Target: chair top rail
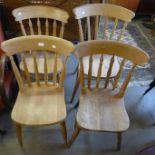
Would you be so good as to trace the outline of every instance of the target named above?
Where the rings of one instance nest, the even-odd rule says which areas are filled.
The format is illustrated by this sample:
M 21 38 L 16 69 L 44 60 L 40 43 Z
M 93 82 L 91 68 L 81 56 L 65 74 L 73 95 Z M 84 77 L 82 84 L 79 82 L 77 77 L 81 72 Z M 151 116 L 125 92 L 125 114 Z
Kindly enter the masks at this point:
M 31 6 L 26 6 L 17 8 L 12 11 L 13 16 L 14 16 L 16 21 L 19 21 L 31 18 L 45 18 L 54 19 L 62 22 L 67 23 L 67 21 L 69 17 L 69 15 L 65 10 L 54 7 L 42 5 L 29 5 Z
M 147 62 L 149 60 L 149 56 L 146 52 L 141 49 L 137 47 L 134 47 L 130 45 L 122 43 L 115 41 L 97 40 L 89 41 L 83 42 L 76 46 L 74 52 L 75 56 L 80 59 L 80 58 L 91 55 L 103 54 L 114 55 L 120 57 L 122 57 L 133 62 L 134 63 L 138 65 L 142 65 L 142 64 Z
M 36 35 L 33 35 L 29 36 L 23 36 L 11 39 L 3 42 L 1 45 L 2 50 L 6 53 L 7 56 L 11 56 L 17 53 L 19 53 L 25 51 L 46 51 L 57 52 L 64 55 L 69 56 L 70 54 L 74 49 L 74 45 L 70 42 L 61 38 L 54 37 L 52 36 Z
M 89 4 L 74 8 L 74 10 L 73 11 L 76 17 L 76 19 L 79 19 L 90 16 L 106 16 L 116 18 L 126 22 L 130 22 L 135 15 L 136 14 L 132 11 L 121 6 L 109 4 L 105 4 L 95 3 L 93 4 Z

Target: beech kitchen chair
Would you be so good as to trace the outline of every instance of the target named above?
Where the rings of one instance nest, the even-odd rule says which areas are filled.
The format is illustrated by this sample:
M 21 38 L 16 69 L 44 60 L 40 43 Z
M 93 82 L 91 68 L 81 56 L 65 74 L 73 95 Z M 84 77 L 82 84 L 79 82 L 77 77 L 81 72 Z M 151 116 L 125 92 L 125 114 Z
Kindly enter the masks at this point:
M 148 61 L 149 57 L 144 51 L 138 48 L 125 44 L 115 41 L 106 41 L 102 40 L 98 41 L 89 41 L 81 43 L 76 47 L 74 51 L 75 55 L 80 61 L 79 65 L 79 69 L 78 76 L 74 92 L 75 93 L 80 83 L 81 89 L 81 95 L 80 97 L 78 111 L 77 111 L 75 127 L 72 137 L 70 141 L 71 145 L 75 139 L 78 135 L 81 129 L 97 131 L 110 132 L 116 132 L 118 140 L 117 144 L 117 148 L 120 149 L 121 145 L 121 134 L 128 129 L 130 123 L 129 118 L 124 105 L 124 94 L 130 79 L 133 71 L 136 65 L 141 65 Z M 90 82 L 88 84 L 83 80 L 85 79 L 84 72 L 84 67 L 83 62 L 84 58 L 91 55 L 93 56 L 96 55 L 101 55 L 103 58 L 100 62 L 100 64 L 97 70 L 97 75 L 96 79 L 92 79 L 89 75 L 89 81 L 95 81 L 95 85 L 90 85 Z M 104 55 L 109 55 L 113 58 L 115 56 L 121 58 L 121 64 L 112 84 L 111 86 L 109 82 L 111 72 L 114 65 L 113 59 L 111 59 L 110 64 L 106 78 L 104 84 L 101 80 L 103 60 L 104 62 Z M 123 68 L 124 64 L 127 60 L 131 62 L 131 69 L 127 72 L 123 78 L 122 76 Z M 119 82 L 121 77 L 121 80 L 124 82 Z
M 89 40 L 100 40 L 98 39 L 114 40 L 121 41 L 121 38 L 124 31 L 128 23 L 131 22 L 132 18 L 136 15 L 131 11 L 123 7 L 115 5 L 109 4 L 105 4 L 97 3 L 95 4 L 91 4 L 85 5 L 78 7 L 73 10 L 75 17 L 78 21 L 79 29 L 80 40 L 81 42 Z M 99 55 L 95 57 L 94 56 L 86 57 L 84 58 L 83 62 L 85 69 L 84 74 L 90 76 L 90 73 L 93 77 L 97 77 L 97 69 L 99 65 L 100 59 L 102 59 L 103 58 Z M 105 55 L 104 62 L 103 60 L 103 65 L 101 77 L 104 78 L 108 75 L 107 74 L 108 68 L 110 64 L 110 57 Z M 119 63 L 116 57 L 114 59 L 114 63 L 113 65 L 115 66 L 112 71 L 110 77 L 115 77 L 119 69 Z M 93 69 L 92 67 L 93 64 Z
M 53 124 L 60 123 L 63 136 L 66 144 L 67 144 L 67 136 L 65 123 L 66 113 L 66 108 L 64 99 L 63 84 L 66 69 L 66 65 L 67 59 L 73 49 L 73 44 L 63 39 L 51 36 L 35 36 L 25 36 L 19 37 L 5 41 L 1 45 L 2 49 L 11 60 L 12 67 L 20 89 L 14 106 L 11 115 L 12 120 L 15 122 L 16 128 L 17 136 L 20 146 L 23 146 L 22 137 L 22 126 L 32 126 L 49 125 Z M 27 66 L 27 59 L 23 53 L 30 52 L 33 60 L 33 65 L 35 73 L 35 79 L 33 83 L 30 78 L 30 73 Z M 44 75 L 42 79 L 39 77 L 39 73 L 37 61 L 37 57 L 36 56 L 39 52 L 43 52 L 44 58 L 44 62 L 43 66 L 44 70 Z M 17 66 L 13 58 L 14 54 L 19 54 L 24 64 L 24 68 L 25 78 L 23 79 Z M 54 59 L 53 66 L 53 72 L 54 70 L 52 79 L 49 78 L 48 73 L 49 66 L 47 64 L 47 52 L 53 52 Z M 57 79 L 57 61 L 58 55 L 64 55 L 64 62 L 62 66 L 59 82 Z
M 13 16 L 14 16 L 16 21 L 19 22 L 21 31 L 23 36 L 32 35 L 49 35 L 58 37 L 63 38 L 64 33 L 64 29 L 65 25 L 66 24 L 69 17 L 69 16 L 67 12 L 63 10 L 58 8 L 45 5 L 33 5 L 29 6 L 26 6 L 17 8 L 12 11 Z M 44 69 L 40 66 L 43 66 L 44 60 L 42 55 L 38 55 L 38 69 L 40 73 L 44 73 Z M 28 61 L 27 66 L 29 70 L 30 73 L 34 73 L 35 72 L 33 69 L 33 60 L 30 55 L 30 57 L 29 58 L 29 53 L 27 53 Z M 52 62 L 50 59 L 54 58 L 53 57 L 50 53 L 47 58 L 47 62 L 48 66 L 52 66 Z M 58 58 L 58 71 L 60 71 L 62 66 L 61 65 L 61 58 Z M 20 64 L 20 69 L 23 70 L 24 70 L 24 64 L 22 61 Z M 49 67 L 48 73 L 53 73 L 53 71 L 52 67 Z

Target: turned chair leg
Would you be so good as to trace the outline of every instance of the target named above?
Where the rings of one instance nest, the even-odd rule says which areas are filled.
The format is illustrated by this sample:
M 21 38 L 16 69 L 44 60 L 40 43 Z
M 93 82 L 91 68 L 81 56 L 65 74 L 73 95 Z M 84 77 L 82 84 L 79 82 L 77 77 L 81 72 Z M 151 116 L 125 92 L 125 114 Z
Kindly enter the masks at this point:
M 78 135 L 81 129 L 80 128 L 77 123 L 76 121 L 73 133 L 70 141 L 69 144 L 70 146 L 72 144 Z
M 15 124 L 16 128 L 16 133 L 19 144 L 22 148 L 23 145 L 22 136 L 22 128 L 20 124 Z
M 117 150 L 120 150 L 121 148 L 122 138 L 122 134 L 123 133 L 119 132 L 117 134 Z
M 65 121 L 64 121 L 60 123 L 61 128 L 61 132 L 63 136 L 63 138 L 65 142 L 66 146 L 68 146 L 67 137 L 67 133 Z

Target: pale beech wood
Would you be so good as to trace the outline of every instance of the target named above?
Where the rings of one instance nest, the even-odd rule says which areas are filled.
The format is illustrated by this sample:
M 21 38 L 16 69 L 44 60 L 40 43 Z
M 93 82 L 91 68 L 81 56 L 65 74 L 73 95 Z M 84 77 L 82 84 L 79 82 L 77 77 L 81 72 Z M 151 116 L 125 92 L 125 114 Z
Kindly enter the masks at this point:
M 103 59 L 103 55 L 101 55 L 99 65 L 98 71 L 96 79 L 96 88 L 99 88 L 99 84 L 102 70 Z
M 41 25 L 40 20 L 41 19 L 37 18 L 37 23 L 38 31 L 38 35 L 41 35 L 42 34 L 41 29 Z
M 81 21 L 81 19 L 78 19 L 79 29 L 80 40 L 81 42 L 84 41 L 83 31 Z
M 88 40 L 91 40 L 91 32 L 90 21 L 90 17 L 87 17 L 87 21 L 88 31 Z
M 77 58 L 79 58 L 79 59 L 93 54 L 98 55 L 98 54 L 113 55 L 124 58 L 131 61 L 136 64 L 138 65 L 142 65 L 143 64 L 149 60 L 149 56 L 146 52 L 139 48 L 135 47 L 134 47 L 130 45 L 115 41 L 99 40 L 92 40 L 94 41 L 89 41 L 83 42 L 76 46 L 74 52 Z
M 53 73 L 53 84 L 55 85 L 56 84 L 57 74 L 57 64 L 58 60 L 57 62 L 58 56 L 59 55 L 55 54 L 54 63 L 53 67 L 54 65 Z
M 109 83 L 109 79 L 111 75 L 112 70 L 114 61 L 114 54 L 111 58 L 109 68 L 106 76 L 104 88 L 108 88 L 107 87 Z
M 32 35 L 26 37 L 24 36 L 16 38 L 3 42 L 1 46 L 4 52 L 10 57 L 13 70 L 20 88 L 16 101 L 11 114 L 11 117 L 14 122 L 18 124 L 18 126 L 16 126 L 17 136 L 20 145 L 22 146 L 21 129 L 21 125 L 33 126 L 44 125 L 48 125 L 57 123 L 61 123 L 61 129 L 66 145 L 67 143 L 67 136 L 65 124 L 66 112 L 66 106 L 64 98 L 63 82 L 65 74 L 66 66 L 67 59 L 71 52 L 73 51 L 74 47 L 72 43 L 63 39 L 50 36 L 30 36 Z M 31 84 L 31 86 L 23 79 L 13 59 L 13 55 L 18 53 L 19 55 L 23 53 L 29 52 L 34 59 L 34 69 L 37 76 Z M 59 55 L 65 54 L 64 67 L 62 67 L 61 76 L 59 82 L 56 78 L 56 82 L 54 85 L 52 81 L 48 81 L 47 72 L 47 68 L 46 57 L 47 51 Z M 45 72 L 43 79 L 38 80 L 39 76 L 37 72 L 37 65 L 35 54 L 40 52 L 38 50 L 44 51 L 44 64 L 43 64 Z M 25 45 L 29 45 L 28 47 Z
M 124 22 L 123 27 L 121 30 L 121 31 L 118 36 L 117 41 L 120 41 L 123 33 L 124 32 L 126 27 L 127 27 L 127 22 Z
M 56 31 L 57 27 L 57 23 L 55 19 L 53 22 L 53 36 L 57 36 Z
M 60 36 L 58 37 L 63 38 L 64 33 L 64 29 L 65 23 L 62 22 L 61 25 L 62 23 L 60 31 Z
M 48 85 L 48 72 L 47 59 L 47 54 L 45 50 L 44 52 L 44 76 L 45 84 Z
M 130 79 L 133 71 L 136 66 L 136 64 L 133 64 L 126 77 L 124 81 L 118 94 L 116 95 L 120 97 L 124 96 L 124 94 Z
M 79 134 L 81 129 L 80 128 L 77 123 L 76 121 L 75 123 L 74 129 L 70 142 L 69 140 L 69 145 L 71 145 L 77 137 Z
M 46 52 L 47 58 L 48 74 L 53 73 L 54 76 L 55 67 L 52 66 L 55 66 L 55 58 L 54 54 L 50 54 L 49 52 Z M 25 56 L 25 60 L 27 64 L 30 64 L 28 65 L 27 65 L 29 72 L 33 74 L 34 73 L 35 73 L 33 65 L 33 59 L 32 59 L 30 54 L 28 53 L 26 53 Z M 37 57 L 37 64 L 39 64 L 38 71 L 39 73 L 44 74 L 44 60 L 43 56 L 44 58 L 43 54 L 38 54 Z M 58 57 L 57 60 L 57 67 L 58 69 L 56 70 L 60 71 L 62 67 L 62 61 L 61 57 Z M 23 70 L 24 70 L 24 63 L 22 60 L 20 64 L 20 69 Z
M 34 67 L 35 79 L 36 80 L 38 87 L 40 85 L 40 81 L 39 76 L 38 67 L 36 57 L 36 51 L 32 51 L 33 58 L 33 62 L 34 66 L 33 69 Z
M 12 11 L 13 16 L 14 16 L 16 21 L 19 21 L 31 18 L 46 18 L 53 19 L 64 22 L 65 23 L 67 23 L 67 21 L 69 17 L 68 13 L 65 11 L 61 9 L 55 7 L 42 5 L 32 5 L 30 6 L 26 6 L 17 8 Z
M 92 70 L 92 77 L 95 77 L 93 78 L 97 77 L 98 73 L 98 69 L 100 64 L 100 59 L 101 55 L 95 55 L 94 57 L 93 55 Z M 109 67 L 110 63 L 110 58 L 112 58 L 108 55 L 104 55 L 104 60 L 102 64 L 101 78 L 106 77 Z M 115 59 L 112 70 L 110 77 L 111 78 L 115 77 L 116 76 L 120 66 L 118 62 L 118 60 L 116 56 Z M 83 60 L 84 68 L 84 73 L 87 77 L 88 76 L 89 64 L 89 57 L 85 57 L 83 58 L 84 62 Z
M 117 41 L 119 41 L 127 25 L 132 19 L 134 17 L 134 13 L 130 10 L 127 9 L 120 6 L 108 4 L 87 4 L 89 5 L 84 5 L 76 8 L 73 10 L 75 15 L 79 22 L 79 29 L 80 37 L 80 41 L 84 41 L 84 35 L 87 35 L 86 40 L 90 40 L 92 39 L 91 34 L 94 34 L 93 38 L 95 40 L 99 39 L 97 37 L 99 25 L 99 21 L 98 23 L 99 17 L 101 22 L 103 19 L 103 23 L 100 22 L 101 25 L 102 23 L 102 39 L 112 40 L 115 33 L 116 28 L 119 21 L 120 22 L 121 21 L 124 25 L 120 31 L 120 32 L 117 37 Z M 114 60 L 115 61 L 113 65 L 114 65 L 114 69 L 112 69 L 111 74 L 109 78 L 115 77 L 116 76 L 119 69 L 119 63 L 116 57 Z M 103 68 L 103 71 L 101 77 L 103 78 L 107 77 L 106 76 L 108 65 L 110 65 L 110 57 L 106 56 L 104 62 L 107 67 Z M 97 77 L 96 67 L 97 69 L 98 67 L 98 61 L 100 61 L 96 58 L 94 58 L 98 60 L 94 60 L 94 67 L 92 67 L 92 76 Z M 84 21 L 85 17 L 87 20 L 87 30 L 85 31 L 89 32 L 84 34 L 81 24 L 81 21 Z M 90 64 L 91 63 L 86 60 L 88 59 L 84 59 L 84 68 L 86 68 L 84 72 L 86 76 L 87 74 L 88 76 L 89 70 L 87 73 L 87 68 L 89 68 Z M 106 35 L 106 31 L 108 26 L 108 22 L 111 23 L 113 23 L 113 27 L 111 29 L 110 35 L 108 38 Z M 95 26 L 94 31 L 90 26 L 90 18 L 94 19 Z
M 21 30 L 23 35 L 26 36 L 27 35 L 22 21 L 19 21 Z
M 118 19 L 116 18 L 113 26 L 112 31 L 111 31 L 109 40 L 111 40 L 114 34 L 114 32 L 118 23 Z
M 12 67 L 14 71 L 14 73 L 16 77 L 16 79 L 18 83 L 20 91 L 23 92 L 24 90 L 24 84 L 22 79 L 20 75 L 20 73 L 13 58 L 13 56 L 8 57 L 10 58 Z
M 94 39 L 98 39 L 98 28 L 99 20 L 99 16 L 96 16 L 95 19 L 95 34 Z
M 117 5 L 107 4 L 103 4 L 97 3 L 99 4 L 95 3 L 97 4 L 91 4 L 85 5 L 78 7 L 73 10 L 76 16 L 76 19 L 79 19 L 90 16 L 105 16 L 115 18 L 117 18 L 123 21 L 130 22 L 133 17 L 135 16 L 134 12 L 132 12 L 132 11 L 125 8 Z
M 97 131 L 103 131 L 118 132 L 127 130 L 129 126 L 129 119 L 124 104 L 124 98 L 118 98 L 114 96 L 118 93 L 118 89 L 113 91 L 108 89 L 98 89 L 96 90 L 87 90 L 82 94 L 80 98 L 80 102 L 77 114 L 77 122 L 81 128 Z
M 102 34 L 102 38 L 105 39 L 106 39 L 106 32 L 108 20 L 108 17 L 105 17 L 104 20 L 103 29 Z
M 30 31 L 31 35 L 34 35 L 34 32 L 32 23 L 31 19 L 29 19 L 29 23 Z
M 16 102 L 11 115 L 12 119 L 17 123 L 25 125 L 48 125 L 58 123 L 66 119 L 66 110 L 64 98 L 64 94 L 60 92 L 61 93 L 57 93 L 55 92 L 51 93 L 51 91 L 45 93 L 41 95 L 40 96 L 40 92 L 38 96 L 37 91 L 35 94 L 35 90 L 39 88 L 31 87 L 31 89 L 34 89 L 34 92 L 31 90 L 31 94 L 29 93 L 27 94 L 23 94 L 19 93 L 17 97 Z
M 80 60 L 86 57 L 97 55 L 105 55 L 103 56 L 110 55 L 111 59 L 110 65 L 105 82 L 106 87 L 104 87 L 100 84 L 99 86 L 99 79 L 95 80 L 98 81 L 94 87 L 92 84 L 91 88 L 85 86 L 83 90 L 81 78 L 78 78 L 73 92 L 78 89 L 76 88 L 81 85 L 81 95 L 79 101 L 79 107 L 78 107 L 76 119 L 78 126 L 73 132 L 70 144 L 74 141 L 77 136 L 79 132 L 79 128 L 87 130 L 107 132 L 114 132 L 118 134 L 117 137 L 118 141 L 117 142 L 117 147 L 120 148 L 121 144 L 121 132 L 126 131 L 129 127 L 130 122 L 124 103 L 124 94 L 128 84 L 131 77 L 132 72 L 136 65 L 141 65 L 149 60 L 149 56 L 141 49 L 125 44 L 115 41 L 96 40 L 94 41 L 89 41 L 81 43 L 77 45 L 74 51 L 75 56 Z M 111 72 L 114 61 L 114 56 L 117 56 L 123 58 L 121 65 L 118 71 L 117 76 L 114 80 L 114 87 L 107 86 Z M 123 67 L 125 60 L 131 61 L 132 65 L 133 64 L 126 76 L 121 87 L 116 88 L 116 84 L 117 84 L 123 69 Z M 101 64 L 98 70 L 98 79 L 101 74 Z M 84 73 L 79 70 L 80 76 L 84 77 Z M 103 60 L 103 57 L 100 57 L 100 64 Z M 81 66 L 78 67 L 81 68 Z
M 35 51 L 37 49 L 39 51 L 44 51 L 44 50 L 48 51 L 52 53 L 54 52 L 58 52 L 63 55 L 69 56 L 71 51 L 73 51 L 74 47 L 72 43 L 61 38 L 59 38 L 51 36 L 43 36 L 45 35 L 40 36 L 34 35 L 30 35 L 32 36 L 25 36 L 19 37 L 5 41 L 6 42 L 3 42 L 1 46 L 5 52 L 7 56 L 10 56 L 18 53 L 19 54 L 24 51 Z M 26 40 L 26 44 L 25 42 Z
M 93 56 L 90 56 L 89 59 L 89 64 L 88 77 L 88 88 L 92 87 L 91 86 L 92 72 L 92 68 Z
M 117 85 L 122 72 L 124 66 L 125 60 L 124 58 L 121 62 L 119 71 L 118 72 L 114 79 L 113 86 L 113 91 L 115 89 Z
M 22 128 L 20 124 L 15 123 L 16 131 L 17 138 L 20 146 L 22 147 L 23 146 L 22 133 Z
M 67 133 L 65 121 L 64 121 L 60 123 L 61 131 L 62 134 L 65 142 L 66 146 L 68 145 L 67 138 Z
M 49 35 L 49 25 L 48 18 L 46 18 L 45 25 L 46 30 L 45 34 L 48 35 Z
M 69 16 L 67 12 L 61 9 L 55 7 L 40 5 L 34 5 L 30 6 L 26 6 L 17 8 L 12 11 L 12 13 L 15 18 L 15 20 L 19 22 L 20 24 L 21 30 L 23 35 L 28 35 L 28 34 L 32 35 L 35 33 L 36 35 L 36 31 L 34 30 L 37 30 L 37 34 L 39 35 L 43 34 L 48 35 L 52 35 L 56 36 L 56 33 L 59 28 L 57 26 L 57 21 L 61 23 L 61 26 L 59 34 L 61 38 L 63 38 L 64 32 L 64 27 L 68 20 Z M 29 57 L 30 63 L 26 63 L 28 64 L 28 68 L 30 68 L 31 73 L 34 73 L 32 68 L 33 68 L 30 58 Z M 28 19 L 29 29 L 30 27 L 30 32 L 26 32 L 26 22 Z M 41 65 L 38 65 L 38 70 L 42 72 L 39 73 L 44 73 Z M 52 26 L 52 21 L 53 23 L 53 27 L 52 34 L 50 33 L 51 31 L 51 27 L 49 26 Z M 22 67 L 19 69 L 23 70 L 23 65 L 21 61 L 20 67 Z M 53 69 L 49 69 L 48 72 L 49 73 L 53 73 Z M 62 67 L 58 65 L 58 70 L 60 73 L 61 68 Z M 61 64 L 61 59 L 58 59 L 58 63 Z M 43 22 L 42 21 L 43 18 L 45 21 L 45 23 Z M 45 32 L 43 31 L 44 26 L 45 28 Z M 23 23 L 25 23 L 25 29 L 23 24 Z M 50 59 L 50 57 L 46 57 L 49 59 Z M 49 60 L 50 62 L 52 61 L 50 60 Z M 36 21 L 36 25 L 35 23 Z
M 20 55 L 22 56 L 23 65 L 25 76 L 28 82 L 28 85 L 31 86 L 31 82 L 30 75 L 27 65 L 25 58 L 25 55 L 24 54 Z

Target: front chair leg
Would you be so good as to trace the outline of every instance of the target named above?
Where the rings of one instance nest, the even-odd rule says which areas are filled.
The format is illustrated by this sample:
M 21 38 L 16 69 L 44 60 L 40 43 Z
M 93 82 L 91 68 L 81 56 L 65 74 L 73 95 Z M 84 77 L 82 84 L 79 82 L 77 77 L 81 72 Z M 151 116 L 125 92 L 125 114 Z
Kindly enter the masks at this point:
M 18 141 L 21 147 L 23 146 L 22 135 L 22 128 L 20 124 L 15 124 L 16 128 L 16 133 Z
M 120 150 L 121 148 L 122 136 L 122 132 L 118 132 L 117 135 L 117 150 Z
M 77 123 L 76 121 L 73 133 L 70 141 L 69 144 L 70 146 L 72 144 L 78 135 L 81 129 L 80 128 Z
M 61 128 L 61 132 L 63 136 L 66 146 L 68 146 L 67 138 L 67 134 L 65 121 L 64 121 L 60 123 Z

